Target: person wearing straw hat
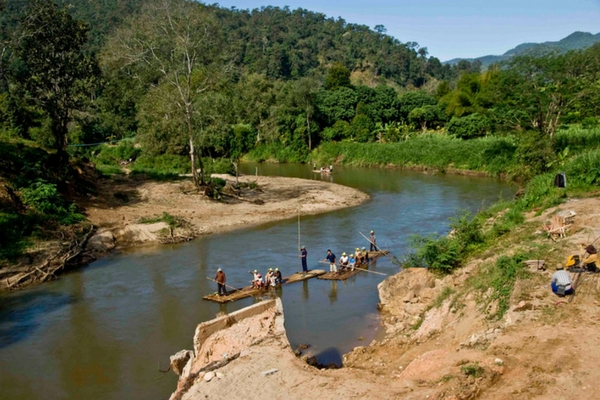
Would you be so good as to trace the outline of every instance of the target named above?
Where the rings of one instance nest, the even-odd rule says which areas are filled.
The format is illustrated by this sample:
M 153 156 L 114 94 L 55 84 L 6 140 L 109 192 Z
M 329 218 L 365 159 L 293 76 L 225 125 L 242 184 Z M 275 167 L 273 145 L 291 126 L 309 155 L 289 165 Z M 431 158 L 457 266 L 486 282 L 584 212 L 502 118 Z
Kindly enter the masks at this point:
M 343 252 L 341 257 L 340 258 L 339 263 L 340 261 L 340 267 L 341 269 L 345 269 L 348 265 L 349 259 L 346 253 L 347 252 Z
M 307 273 L 308 272 L 307 263 L 307 251 L 305 246 L 303 245 L 301 248 L 301 253 L 302 271 L 303 273 Z
M 588 255 L 585 259 L 581 260 L 584 267 L 589 272 L 595 273 L 598 272 L 597 261 L 598 263 L 598 258 L 597 251 L 593 245 L 589 245 L 585 247 L 585 250 Z
M 271 281 L 271 276 L 272 278 L 275 274 L 273 270 L 273 268 L 269 268 L 268 272 L 266 274 L 264 280 L 265 278 L 265 284 L 269 285 Z
M 363 263 L 362 254 L 360 250 L 361 249 L 357 247 L 354 254 L 355 256 L 356 264 L 359 265 Z
M 218 285 L 218 295 L 220 296 L 224 295 L 227 296 L 226 283 L 226 276 L 224 272 L 223 272 L 221 268 L 218 268 L 217 273 L 215 279 Z
M 280 268 L 276 268 L 274 274 L 275 280 L 275 284 L 277 285 L 281 285 L 282 283 L 282 275 L 280 270 L 278 269 Z
M 367 263 L 369 262 L 369 258 L 368 253 L 366 249 L 366 247 L 362 247 L 362 259 L 363 259 L 365 263 Z
M 370 251 L 378 251 L 378 249 L 376 245 L 376 237 L 373 230 L 371 230 L 370 233 L 369 242 L 370 240 Z
M 573 283 L 570 274 L 566 271 L 565 271 L 563 265 L 558 265 L 555 272 L 552 276 L 551 281 L 551 286 L 553 293 L 561 297 L 566 295 L 570 295 L 574 293 Z

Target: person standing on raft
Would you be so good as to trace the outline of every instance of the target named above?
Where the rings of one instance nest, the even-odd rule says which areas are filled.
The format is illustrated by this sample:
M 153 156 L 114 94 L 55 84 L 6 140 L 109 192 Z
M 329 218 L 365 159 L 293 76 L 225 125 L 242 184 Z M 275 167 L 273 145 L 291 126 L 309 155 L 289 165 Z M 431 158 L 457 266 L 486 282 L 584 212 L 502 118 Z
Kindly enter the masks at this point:
M 337 272 L 336 257 L 329 248 L 327 251 L 327 255 L 325 259 L 325 261 L 329 261 L 330 265 L 330 272 Z
M 307 265 L 307 251 L 305 246 L 302 246 L 301 249 L 301 253 L 302 271 L 303 273 L 307 273 L 308 272 Z
M 378 251 L 378 249 L 376 245 L 376 237 L 373 230 L 371 230 L 370 233 L 369 242 L 371 243 L 370 246 L 370 251 Z
M 226 285 L 226 276 L 224 272 L 223 272 L 221 268 L 218 268 L 215 280 L 218 284 L 218 295 L 220 296 L 224 295 L 227 296 Z

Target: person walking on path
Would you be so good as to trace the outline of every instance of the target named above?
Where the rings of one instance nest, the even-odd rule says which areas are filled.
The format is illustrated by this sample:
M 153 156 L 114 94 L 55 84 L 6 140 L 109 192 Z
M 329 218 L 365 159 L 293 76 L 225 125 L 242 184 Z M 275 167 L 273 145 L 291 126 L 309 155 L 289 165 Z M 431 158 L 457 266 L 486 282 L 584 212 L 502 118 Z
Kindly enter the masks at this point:
M 301 249 L 301 253 L 302 271 L 303 273 L 307 273 L 308 272 L 307 265 L 307 251 L 305 246 L 302 246 Z
M 369 242 L 370 240 L 370 251 L 378 251 L 378 249 L 376 245 L 376 237 L 373 230 L 371 230 L 370 233 Z
M 329 248 L 327 251 L 327 255 L 325 259 L 327 261 L 329 261 L 330 265 L 330 272 L 337 272 L 336 257 Z
M 551 287 L 553 292 L 559 296 L 570 295 L 574 293 L 572 278 L 568 272 L 564 270 L 562 265 L 557 268 L 551 279 Z
M 221 268 L 218 268 L 215 280 L 218 284 L 218 295 L 221 296 L 223 295 L 227 296 L 226 283 L 226 276 L 224 272 L 223 272 Z

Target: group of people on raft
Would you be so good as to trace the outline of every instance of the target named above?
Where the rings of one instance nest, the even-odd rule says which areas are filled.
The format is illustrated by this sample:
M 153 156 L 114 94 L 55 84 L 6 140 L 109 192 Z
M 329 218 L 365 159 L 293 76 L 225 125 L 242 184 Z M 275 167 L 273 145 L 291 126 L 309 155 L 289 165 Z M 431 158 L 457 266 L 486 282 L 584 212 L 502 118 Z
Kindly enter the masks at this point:
M 600 271 L 597 266 L 598 260 L 597 250 L 593 245 L 593 244 L 586 246 L 582 244 L 581 247 L 585 251 L 579 262 L 579 256 L 570 256 L 565 266 L 572 272 L 582 272 L 599 273 Z M 559 296 L 571 295 L 575 293 L 575 288 L 570 273 L 564 269 L 564 266 L 559 265 L 556 270 L 551 279 L 551 288 L 553 292 Z
M 264 278 L 264 281 L 261 274 L 256 270 L 252 271 L 254 272 L 248 271 L 248 272 L 253 275 L 253 279 L 249 282 L 252 284 L 252 288 L 256 289 L 260 289 L 268 287 L 274 287 L 280 285 L 282 282 L 282 275 L 278 268 L 269 268 L 269 269 Z
M 369 254 L 365 247 L 362 247 L 362 251 L 358 246 L 354 252 L 350 252 L 349 256 L 346 252 L 343 252 L 339 260 L 339 269 L 338 269 L 336 257 L 329 248 L 327 251 L 327 257 L 324 259 L 330 263 L 330 271 L 335 273 L 340 272 L 340 273 L 348 269 L 352 271 L 358 266 L 362 264 L 368 264 L 369 260 Z
M 257 270 L 247 271 L 254 276 L 250 282 L 253 289 L 259 289 L 278 286 L 282 283 L 282 275 L 278 268 L 270 268 L 264 278 Z M 361 251 L 357 246 L 356 250 L 348 255 L 344 252 L 339 261 L 340 267 L 339 272 L 349 269 L 353 270 L 359 265 L 369 263 L 369 253 L 364 246 Z M 218 296 L 227 295 L 226 284 L 226 276 L 222 269 L 218 268 L 214 281 L 218 283 Z M 302 266 L 302 274 L 308 273 L 307 258 L 308 253 L 305 246 L 300 247 L 300 255 Z M 336 256 L 328 249 L 325 260 L 330 262 L 330 272 L 338 272 Z M 371 230 L 368 240 L 370 243 L 370 251 L 378 251 L 376 240 L 375 232 Z

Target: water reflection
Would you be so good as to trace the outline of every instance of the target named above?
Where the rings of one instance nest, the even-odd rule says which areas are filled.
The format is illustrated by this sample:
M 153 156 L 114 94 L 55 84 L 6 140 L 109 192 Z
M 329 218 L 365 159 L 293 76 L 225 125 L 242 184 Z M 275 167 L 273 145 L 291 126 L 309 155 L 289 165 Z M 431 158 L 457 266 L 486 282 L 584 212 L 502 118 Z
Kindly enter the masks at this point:
M 331 289 L 328 296 L 330 301 L 330 304 L 332 304 L 337 301 L 338 294 L 337 293 L 337 284 L 338 282 L 334 280 L 331 280 Z
M 77 297 L 75 295 L 66 293 L 54 293 L 39 289 L 37 290 L 31 290 L 26 292 L 0 296 L 0 349 L 11 345 L 17 342 L 28 338 L 34 331 L 40 327 L 42 317 L 46 314 L 63 307 L 74 304 Z

